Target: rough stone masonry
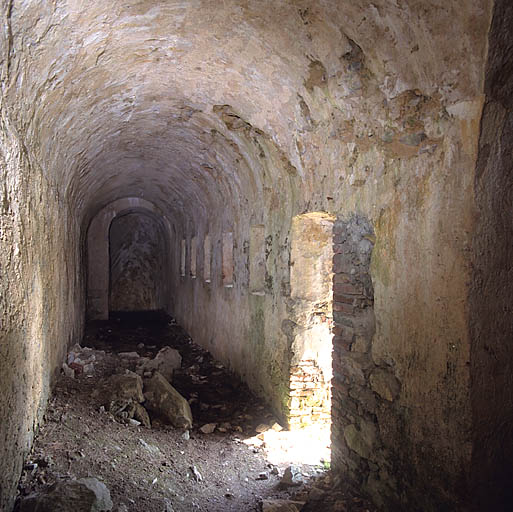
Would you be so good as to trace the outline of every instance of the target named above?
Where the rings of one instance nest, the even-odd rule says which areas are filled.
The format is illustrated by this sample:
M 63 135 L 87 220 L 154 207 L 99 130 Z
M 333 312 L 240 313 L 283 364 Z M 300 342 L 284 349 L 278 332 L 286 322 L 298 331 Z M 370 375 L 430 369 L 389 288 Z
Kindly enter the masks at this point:
M 52 385 L 68 349 L 81 339 L 86 312 L 107 315 L 112 306 L 133 307 L 127 270 L 119 288 L 108 289 L 119 269 L 144 268 L 142 304 L 153 304 L 171 313 L 195 339 L 269 401 L 281 419 L 297 417 L 291 402 L 291 376 L 303 360 L 314 368 L 326 368 L 324 355 L 333 348 L 332 441 L 336 472 L 366 489 L 384 510 L 502 510 L 511 497 L 510 467 L 513 456 L 513 369 L 511 296 L 513 236 L 512 215 L 512 4 L 507 0 L 441 1 L 181 0 L 90 0 L 3 0 L 0 9 L 0 390 L 0 509 L 11 510 L 23 459 L 42 420 Z M 314 267 L 334 278 L 331 301 L 295 297 L 295 275 L 315 277 Z M 142 230 L 111 267 L 108 250 L 125 215 L 134 215 Z M 332 269 L 319 265 L 311 250 L 317 238 L 336 251 Z M 328 244 L 318 224 L 307 219 L 334 218 L 334 240 Z M 153 264 L 148 264 L 142 233 L 151 241 Z M 291 259 L 291 249 L 304 246 L 306 253 Z M 335 332 L 326 328 L 332 306 Z

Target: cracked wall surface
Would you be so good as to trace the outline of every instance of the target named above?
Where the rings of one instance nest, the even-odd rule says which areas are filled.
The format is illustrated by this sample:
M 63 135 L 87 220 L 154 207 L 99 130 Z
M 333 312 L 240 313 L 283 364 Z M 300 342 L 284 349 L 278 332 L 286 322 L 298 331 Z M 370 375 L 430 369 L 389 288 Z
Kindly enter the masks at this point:
M 459 504 L 468 498 L 476 443 L 493 432 L 501 416 L 476 428 L 476 417 L 491 390 L 483 387 L 480 401 L 472 398 L 474 378 L 491 370 L 491 366 L 472 366 L 473 349 L 479 349 L 485 328 L 471 331 L 471 299 L 487 288 L 474 279 L 477 267 L 489 260 L 477 249 L 476 233 L 502 221 L 489 214 L 489 221 L 479 226 L 478 213 L 486 202 L 488 174 L 483 174 L 484 191 L 476 200 L 476 163 L 486 145 L 479 138 L 483 105 L 488 120 L 493 110 L 488 101 L 494 68 L 487 66 L 492 9 L 503 4 L 492 0 L 441 2 L 437 0 L 279 1 L 89 1 L 3 0 L 0 50 L 2 91 L 0 268 L 3 407 L 14 412 L 2 425 L 1 507 L 10 508 L 23 455 L 39 422 L 51 384 L 67 346 L 81 338 L 86 293 L 86 238 L 92 219 L 118 200 L 146 200 L 171 231 L 167 308 L 198 342 L 234 370 L 286 417 L 292 360 L 290 312 L 295 300 L 291 293 L 290 258 L 292 218 L 310 212 L 322 212 L 344 220 L 358 214 L 371 225 L 375 238 L 369 269 L 374 291 L 375 332 L 369 350 L 373 366 L 390 370 L 402 385 L 392 407 L 376 417 L 375 428 L 387 459 L 396 461 L 393 477 L 374 469 L 374 488 L 386 489 L 390 499 L 404 508 L 413 502 L 433 510 L 442 503 Z M 224 233 L 233 233 L 233 284 L 227 288 L 222 281 L 222 242 Z M 251 286 L 251 234 L 257 226 L 260 251 L 258 288 Z M 490 44 L 499 57 L 489 58 L 504 68 L 510 46 Z M 191 239 L 197 240 L 196 279 L 190 275 Z M 185 240 L 187 273 L 180 275 L 181 240 Z M 211 251 L 208 266 L 204 260 L 206 237 Z M 507 189 L 512 178 L 504 171 L 502 190 Z M 503 352 L 506 340 L 497 334 L 496 342 Z M 497 399 L 497 411 L 507 399 L 506 392 Z M 370 472 L 360 475 L 369 484 Z

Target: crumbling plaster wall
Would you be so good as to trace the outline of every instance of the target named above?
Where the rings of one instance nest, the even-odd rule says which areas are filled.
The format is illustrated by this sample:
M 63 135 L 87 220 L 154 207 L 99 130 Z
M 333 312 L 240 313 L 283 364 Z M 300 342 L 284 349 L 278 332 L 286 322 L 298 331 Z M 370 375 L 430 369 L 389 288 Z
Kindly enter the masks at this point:
M 285 415 L 292 342 L 289 258 L 291 221 L 295 215 L 322 210 L 345 220 L 355 213 L 369 220 L 376 238 L 371 264 L 376 327 L 371 349 L 373 362 L 390 369 L 402 387 L 389 412 L 375 415 L 382 451 L 395 465 L 396 476 L 375 470 L 381 478 L 368 487 L 371 493 L 384 495 L 400 504 L 414 501 L 426 510 L 457 501 L 467 488 L 472 447 L 467 287 L 471 278 L 470 241 L 474 226 L 473 191 L 487 40 L 493 0 L 445 2 L 333 1 L 251 1 L 152 2 L 144 0 L 81 3 L 22 0 L 4 3 L 3 56 L 3 112 L 22 135 L 32 159 L 73 212 L 80 233 L 70 230 L 69 238 L 80 240 L 94 215 L 112 201 L 125 197 L 149 198 L 176 227 L 171 310 L 199 342 L 234 369 Z M 203 239 L 207 233 L 213 242 L 212 283 L 179 273 L 180 250 L 178 240 Z M 252 225 L 265 225 L 266 276 L 264 294 L 249 293 L 248 239 Z M 222 232 L 233 232 L 235 263 L 233 288 L 223 287 L 220 280 Z M 68 337 L 54 338 L 64 345 Z
M 11 510 L 23 460 L 29 449 L 45 410 L 47 399 L 68 345 L 79 341 L 82 333 L 84 299 L 81 275 L 78 224 L 71 214 L 67 203 L 60 192 L 44 175 L 41 168 L 27 153 L 23 140 L 10 125 L 3 110 L 0 131 L 0 373 L 0 406 L 2 418 L 0 425 L 1 452 L 0 463 L 0 510 Z
M 372 264 L 372 276 L 375 288 L 376 333 L 372 345 L 372 360 L 378 366 L 386 366 L 401 384 L 401 394 L 394 398 L 392 406 L 378 410 L 375 417 L 380 442 L 368 445 L 369 464 L 374 464 L 376 478 L 365 482 L 366 489 L 382 504 L 406 505 L 413 499 L 428 511 L 458 505 L 468 490 L 469 466 L 472 448 L 469 376 L 469 341 L 465 298 L 470 274 L 468 253 L 472 228 L 472 181 L 482 100 L 481 96 L 445 107 L 437 101 L 410 91 L 384 104 L 382 99 L 366 105 L 373 106 L 372 114 L 364 117 L 354 113 L 354 123 L 380 120 L 387 127 L 372 133 L 372 141 L 350 134 L 344 144 L 327 142 L 329 150 L 338 152 L 337 164 L 347 170 L 337 178 L 346 181 L 346 186 L 333 186 L 327 197 L 317 190 L 310 201 L 280 202 L 274 224 L 264 215 L 266 234 L 272 241 L 267 261 L 268 287 L 264 296 L 255 296 L 248 292 L 247 256 L 244 250 L 250 226 L 241 222 L 233 229 L 236 254 L 235 288 L 222 288 L 220 281 L 220 244 L 222 228 L 210 228 L 209 233 L 217 248 L 212 272 L 217 277 L 209 284 L 185 276 L 175 288 L 184 301 L 175 310 L 179 318 L 198 340 L 204 340 L 205 346 L 243 376 L 256 389 L 261 390 L 280 412 L 286 412 L 285 381 L 290 364 L 290 347 L 294 340 L 290 321 L 294 300 L 290 296 L 288 259 L 290 223 L 287 206 L 295 213 L 311 209 L 337 212 L 343 217 L 358 211 L 370 219 L 375 229 L 376 243 Z M 233 322 L 232 309 L 236 303 L 239 321 Z M 188 232 L 202 240 L 205 231 Z M 299 198 L 302 191 L 298 187 L 289 193 Z M 380 467 L 379 450 L 387 464 Z M 396 477 L 388 473 L 391 460 Z M 343 469 L 335 459 L 334 470 Z M 322 173 L 323 167 L 316 167 L 314 173 Z M 394 132 L 392 141 L 386 130 Z M 238 213 L 237 219 L 248 218 Z
M 383 504 L 388 498 L 398 507 L 413 499 L 428 510 L 461 505 L 469 488 L 469 470 L 472 451 L 468 319 L 466 299 L 471 272 L 469 254 L 473 222 L 473 182 L 482 105 L 482 79 L 490 5 L 483 2 L 464 13 L 468 25 L 460 50 L 465 64 L 452 61 L 444 47 L 444 70 L 437 69 L 441 61 L 413 38 L 411 46 L 405 44 L 406 32 L 400 35 L 407 49 L 396 62 L 386 61 L 394 70 L 388 73 L 373 60 L 374 52 L 387 51 L 366 39 L 366 33 L 354 32 L 354 40 L 337 47 L 340 58 L 335 62 L 324 55 L 325 62 L 312 60 L 304 74 L 292 127 L 295 148 L 290 154 L 299 176 L 292 176 L 290 192 L 296 199 L 291 205 L 283 198 L 283 211 L 290 207 L 293 214 L 311 211 L 328 211 L 347 218 L 356 211 L 372 221 L 377 239 L 371 269 L 375 290 L 376 331 L 372 346 L 372 359 L 376 365 L 389 367 L 402 388 L 391 407 L 380 411 L 375 417 L 383 445 L 369 446 L 370 451 L 384 448 L 387 459 L 393 460 L 397 479 L 386 473 L 388 468 L 376 466 L 377 480 L 367 483 L 368 490 Z M 203 293 L 210 293 L 212 307 L 201 318 L 184 315 L 184 322 L 218 354 L 279 406 L 284 388 L 269 379 L 271 369 L 279 368 L 279 383 L 285 375 L 290 355 L 288 268 L 283 264 L 282 249 L 289 249 L 290 216 L 282 214 L 273 225 L 266 220 L 266 235 L 279 243 L 273 245 L 280 255 L 268 258 L 267 270 L 272 287 L 264 297 L 252 297 L 247 290 L 211 290 L 209 285 L 184 279 L 179 289 L 191 294 L 191 302 L 204 304 Z M 240 349 L 247 346 L 259 355 L 259 345 L 269 346 L 274 358 L 273 365 L 260 356 L 259 375 L 252 376 L 255 361 Z M 440 8 L 432 43 L 443 39 L 444 23 L 456 19 Z M 240 325 L 251 325 L 249 333 L 233 327 L 229 304 L 237 304 L 242 313 Z M 377 22 L 394 24 L 389 11 L 383 20 L 371 7 L 367 25 L 376 28 Z M 301 14 L 307 30 L 314 34 L 315 8 Z M 425 11 L 407 13 L 426 29 Z M 241 254 L 248 232 L 245 228 L 242 235 L 234 235 Z M 248 279 L 242 263 L 237 279 L 243 282 Z M 210 330 L 212 314 L 223 320 Z M 481 46 L 476 51 L 469 51 L 479 38 Z M 217 301 L 216 293 L 223 293 L 223 300 Z M 410 67 L 413 53 L 418 61 Z M 269 165 L 279 169 L 279 161 Z M 409 76 L 416 68 L 419 75 Z M 287 136 L 279 131 L 276 138 Z

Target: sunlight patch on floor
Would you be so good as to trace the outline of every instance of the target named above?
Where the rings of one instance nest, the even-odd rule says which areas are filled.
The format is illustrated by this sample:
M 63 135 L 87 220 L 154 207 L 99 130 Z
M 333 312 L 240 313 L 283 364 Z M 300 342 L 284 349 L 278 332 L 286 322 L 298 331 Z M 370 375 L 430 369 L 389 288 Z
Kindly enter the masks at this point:
M 251 446 L 260 446 L 264 451 L 268 462 L 275 465 L 292 464 L 321 465 L 325 467 L 329 465 L 331 453 L 330 446 L 330 424 L 315 425 L 291 431 L 286 430 L 278 431 L 270 429 L 254 437 L 245 440 L 244 443 Z

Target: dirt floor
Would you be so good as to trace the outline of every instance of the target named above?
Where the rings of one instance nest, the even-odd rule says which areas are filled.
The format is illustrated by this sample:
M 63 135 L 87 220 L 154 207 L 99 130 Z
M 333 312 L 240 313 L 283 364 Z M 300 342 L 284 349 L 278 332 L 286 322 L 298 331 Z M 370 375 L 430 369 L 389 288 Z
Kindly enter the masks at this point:
M 20 496 L 43 491 L 49 484 L 72 478 L 95 477 L 104 482 L 110 491 L 115 511 L 180 512 L 200 511 L 217 512 L 261 510 L 261 500 L 272 498 L 309 501 L 304 510 L 333 511 L 373 511 L 363 498 L 348 491 L 333 491 L 328 460 L 299 465 L 301 486 L 281 488 L 280 481 L 291 461 L 270 462 L 269 451 L 256 430 L 259 425 L 277 426 L 278 421 L 264 403 L 252 394 L 243 383 L 192 341 L 185 331 L 169 317 L 160 313 L 132 314 L 113 314 L 111 320 L 89 324 L 81 346 L 93 349 L 86 352 L 88 356 L 94 355 L 91 374 L 79 373 L 73 378 L 63 374 L 57 383 L 42 426 L 36 439 L 32 453 L 26 462 L 19 486 Z M 121 421 L 101 407 L 102 399 L 95 390 L 100 389 L 102 380 L 113 374 L 135 369 L 135 360 L 118 354 L 134 352 L 152 359 L 163 346 L 170 346 L 178 350 L 182 357 L 182 367 L 174 373 L 172 385 L 189 401 L 194 420 L 193 428 L 186 432 L 164 424 L 153 418 L 151 429 Z M 214 432 L 206 434 L 199 429 L 210 422 L 217 424 Z

